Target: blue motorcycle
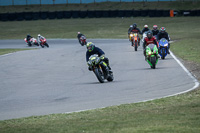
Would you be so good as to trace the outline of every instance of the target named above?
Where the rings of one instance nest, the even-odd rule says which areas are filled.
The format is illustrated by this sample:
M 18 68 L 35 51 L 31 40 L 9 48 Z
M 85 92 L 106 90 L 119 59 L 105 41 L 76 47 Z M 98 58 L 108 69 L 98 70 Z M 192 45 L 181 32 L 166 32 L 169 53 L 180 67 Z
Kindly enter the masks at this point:
M 159 44 L 159 54 L 161 57 L 161 59 L 165 59 L 166 55 L 167 57 L 168 46 L 168 42 L 165 38 L 161 38 L 163 39 L 160 39 Z

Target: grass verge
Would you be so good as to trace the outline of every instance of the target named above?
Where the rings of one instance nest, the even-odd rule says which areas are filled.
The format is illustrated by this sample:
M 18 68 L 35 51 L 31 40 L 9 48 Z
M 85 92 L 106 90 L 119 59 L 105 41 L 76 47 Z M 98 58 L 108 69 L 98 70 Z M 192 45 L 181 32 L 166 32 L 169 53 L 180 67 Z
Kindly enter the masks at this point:
M 57 132 L 61 133 L 70 132 L 89 132 L 108 133 L 112 132 L 119 133 L 145 133 L 149 132 L 158 133 L 163 133 L 167 132 L 174 133 L 196 133 L 200 132 L 200 88 L 199 88 L 188 93 L 171 97 L 151 101 L 147 102 L 128 104 L 117 106 L 108 107 L 103 109 L 98 109 L 76 113 L 66 114 L 55 114 L 43 116 L 36 116 L 25 118 L 1 121 L 0 122 L 0 132 L 10 133 L 9 132 L 21 133 L 26 132 L 33 133 L 44 132 L 42 133 Z M 159 27 L 165 26 L 172 40 L 176 41 L 171 46 L 171 50 L 179 57 L 187 61 L 191 61 L 196 64 L 200 64 L 200 60 L 198 52 L 200 50 L 199 41 L 200 41 L 198 36 L 200 32 L 200 28 L 198 24 L 200 17 L 181 17 L 179 18 L 118 18 L 96 19 L 78 19 L 56 20 L 23 21 L 21 22 L 0 22 L 0 29 L 4 30 L 0 34 L 3 39 L 23 39 L 29 28 L 30 27 L 34 27 L 30 34 L 36 36 L 38 32 L 48 38 L 76 38 L 77 31 L 81 31 L 86 35 L 88 39 L 93 38 L 127 38 L 127 31 L 130 24 L 137 23 L 140 29 L 147 23 L 150 27 L 156 23 Z M 48 22 L 48 27 L 45 26 Z M 2 28 L 6 26 L 9 28 Z
M 188 93 L 171 97 L 146 102 L 131 104 L 124 104 L 124 105 L 108 107 L 103 109 L 98 109 L 76 113 L 66 114 L 55 114 L 43 116 L 35 116 L 27 118 L 16 119 L 12 120 L 0 121 L 0 131 L 7 133 L 23 133 L 27 132 L 32 133 L 36 133 L 40 132 L 45 133 L 52 133 L 56 132 L 63 133 L 78 133 L 82 132 L 91 133 L 97 132 L 98 133 L 150 133 L 148 132 L 157 133 L 164 133 L 168 132 L 173 133 L 198 133 L 200 130 L 199 122 L 200 124 L 200 98 L 200 90 L 198 89 Z
M 33 50 L 29 48 L 30 49 L 0 49 L 0 55 L 8 54 L 9 53 L 13 53 L 18 51 L 29 50 Z

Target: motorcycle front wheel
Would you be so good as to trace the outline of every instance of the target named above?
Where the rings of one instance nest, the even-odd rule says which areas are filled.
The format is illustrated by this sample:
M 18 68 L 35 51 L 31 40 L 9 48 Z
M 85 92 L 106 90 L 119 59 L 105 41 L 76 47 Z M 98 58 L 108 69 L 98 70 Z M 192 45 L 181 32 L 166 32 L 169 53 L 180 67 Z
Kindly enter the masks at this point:
M 104 75 L 103 70 L 99 68 L 95 68 L 94 71 L 95 74 L 100 83 L 104 83 Z
M 151 68 L 155 69 L 156 67 L 156 56 L 154 56 L 150 58 L 150 61 L 152 65 Z

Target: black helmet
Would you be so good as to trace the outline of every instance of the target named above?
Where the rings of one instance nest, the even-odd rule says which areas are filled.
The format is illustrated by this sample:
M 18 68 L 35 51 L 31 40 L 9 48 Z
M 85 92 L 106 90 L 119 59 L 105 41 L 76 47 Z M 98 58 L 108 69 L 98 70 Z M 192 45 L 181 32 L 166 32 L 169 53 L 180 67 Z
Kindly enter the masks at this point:
M 152 37 L 152 32 L 148 32 L 147 35 L 147 36 L 150 40 Z
M 136 28 L 137 26 L 137 24 L 135 22 L 133 25 L 133 28 Z

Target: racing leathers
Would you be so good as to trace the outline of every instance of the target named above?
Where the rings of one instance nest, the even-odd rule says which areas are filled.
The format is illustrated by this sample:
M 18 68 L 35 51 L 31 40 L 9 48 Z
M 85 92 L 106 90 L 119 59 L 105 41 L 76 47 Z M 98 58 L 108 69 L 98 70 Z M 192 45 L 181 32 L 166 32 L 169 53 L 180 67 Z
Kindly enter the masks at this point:
M 146 58 L 146 46 L 148 46 L 150 44 L 154 44 L 158 47 L 156 48 L 160 47 L 158 45 L 158 43 L 155 37 L 153 35 L 150 39 L 147 37 L 144 38 L 143 48 L 144 50 L 144 55 Z
M 44 37 L 40 35 L 40 37 L 39 35 L 37 39 L 39 44 L 41 45 L 41 38 L 42 40 L 46 38 Z
M 144 32 L 149 31 L 149 28 L 143 28 L 142 33 L 143 35 Z

